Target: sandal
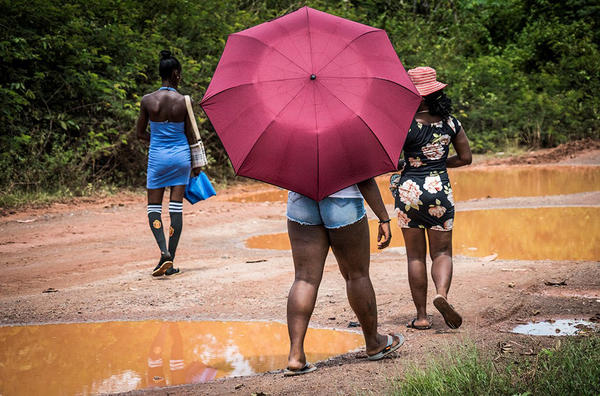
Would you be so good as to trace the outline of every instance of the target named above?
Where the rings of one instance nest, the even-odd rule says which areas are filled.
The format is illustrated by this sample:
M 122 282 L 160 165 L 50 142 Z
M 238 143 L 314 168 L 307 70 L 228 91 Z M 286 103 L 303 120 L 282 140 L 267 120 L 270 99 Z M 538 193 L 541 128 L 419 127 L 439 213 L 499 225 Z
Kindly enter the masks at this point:
M 368 360 L 372 361 L 376 361 L 380 360 L 384 358 L 398 349 L 404 342 L 404 337 L 400 334 L 396 334 L 393 336 L 388 334 L 388 340 L 385 348 L 379 352 L 373 355 L 368 356 Z M 398 338 L 398 342 L 395 346 L 393 344 L 396 337 Z
M 432 326 L 431 322 L 427 325 L 415 325 L 417 318 L 414 318 L 410 323 L 406 325 L 408 329 L 409 328 L 410 328 L 418 330 L 427 330 L 432 328 Z
M 284 371 L 284 376 L 287 377 L 301 375 L 309 373 L 314 371 L 317 370 L 317 367 L 307 362 L 304 366 L 303 368 L 294 370 L 292 369 L 286 368 Z
M 452 329 L 456 329 L 460 327 L 462 323 L 462 318 L 452 305 L 448 303 L 447 299 L 440 295 L 436 295 L 433 300 L 434 305 L 442 315 L 447 326 Z

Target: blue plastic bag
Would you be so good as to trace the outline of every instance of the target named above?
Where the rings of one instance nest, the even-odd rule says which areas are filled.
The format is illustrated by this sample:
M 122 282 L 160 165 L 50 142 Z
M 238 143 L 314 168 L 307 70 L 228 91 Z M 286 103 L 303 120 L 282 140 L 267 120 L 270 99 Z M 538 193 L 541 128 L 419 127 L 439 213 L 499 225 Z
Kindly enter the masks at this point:
M 212 196 L 216 195 L 216 192 L 205 173 L 201 171 L 198 176 L 190 178 L 188 183 L 186 187 L 184 196 L 192 205 L 199 201 L 204 200 Z

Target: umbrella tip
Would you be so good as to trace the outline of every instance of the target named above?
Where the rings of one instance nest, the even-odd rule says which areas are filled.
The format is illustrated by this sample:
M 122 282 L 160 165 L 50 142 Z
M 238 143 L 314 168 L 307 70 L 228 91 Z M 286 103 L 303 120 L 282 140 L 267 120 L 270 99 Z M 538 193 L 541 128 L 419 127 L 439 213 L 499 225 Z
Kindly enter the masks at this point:
M 316 79 L 316 75 L 315 74 L 311 74 L 310 78 L 311 80 L 315 80 Z

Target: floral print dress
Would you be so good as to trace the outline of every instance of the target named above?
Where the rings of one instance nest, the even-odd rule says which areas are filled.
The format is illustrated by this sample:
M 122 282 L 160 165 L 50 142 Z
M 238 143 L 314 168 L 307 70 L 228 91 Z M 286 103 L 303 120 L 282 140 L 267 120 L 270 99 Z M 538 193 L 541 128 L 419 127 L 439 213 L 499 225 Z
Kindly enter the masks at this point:
M 447 119 L 433 124 L 425 125 L 413 120 L 404 145 L 405 165 L 401 173 L 392 175 L 390 182 L 390 189 L 395 199 L 395 207 L 398 212 L 398 225 L 403 228 L 428 228 L 440 231 L 452 231 L 454 216 L 454 202 L 452 190 L 446 168 L 446 162 L 451 141 L 461 129 L 461 123 L 452 116 Z

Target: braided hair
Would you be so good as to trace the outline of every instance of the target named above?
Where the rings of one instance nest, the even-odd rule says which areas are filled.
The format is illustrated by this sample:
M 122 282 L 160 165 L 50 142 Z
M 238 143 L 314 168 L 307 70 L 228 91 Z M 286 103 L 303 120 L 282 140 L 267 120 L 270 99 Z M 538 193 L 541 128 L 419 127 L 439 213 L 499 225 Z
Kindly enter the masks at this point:
M 160 52 L 159 73 L 163 80 L 167 80 L 170 79 L 172 74 L 175 69 L 181 72 L 182 68 L 180 63 L 176 58 L 172 56 L 171 52 L 167 50 L 163 50 Z
M 439 90 L 424 97 L 424 102 L 428 107 L 430 115 L 434 115 L 440 116 L 443 120 L 447 120 L 450 116 L 452 112 L 452 106 L 451 99 L 447 97 L 443 90 Z

